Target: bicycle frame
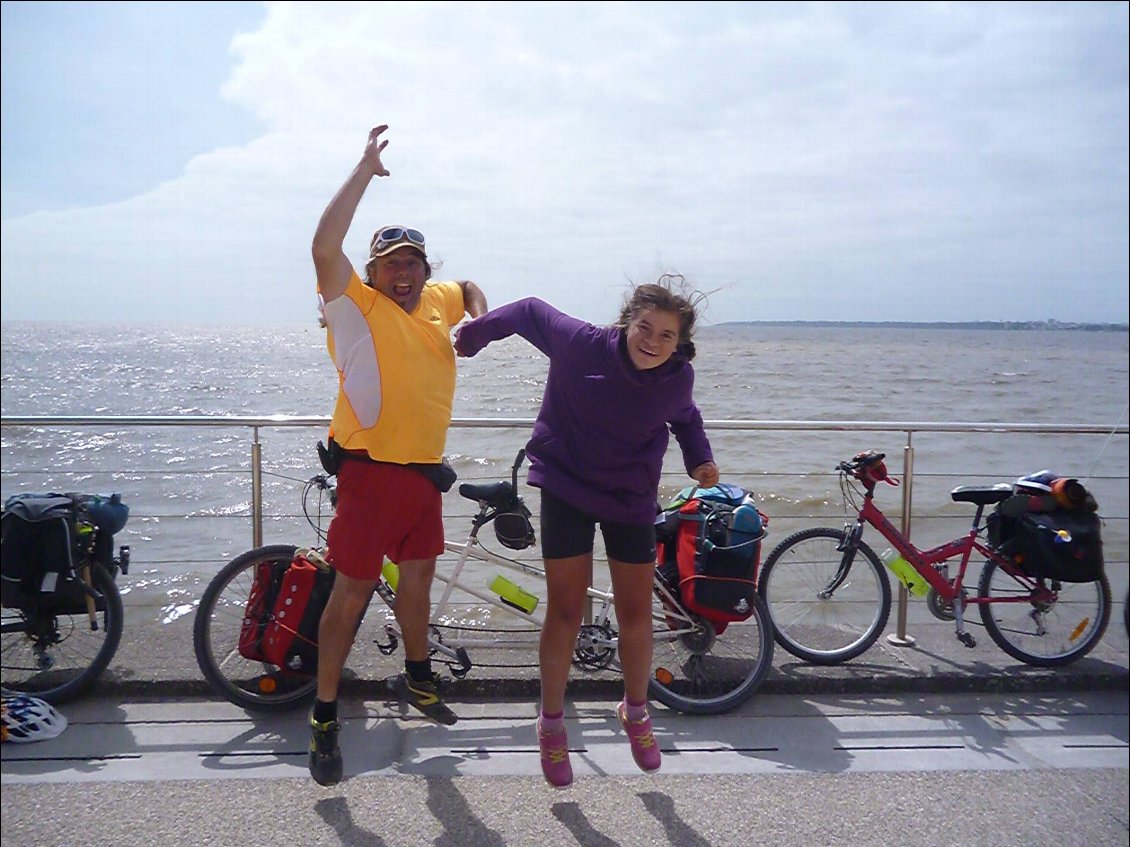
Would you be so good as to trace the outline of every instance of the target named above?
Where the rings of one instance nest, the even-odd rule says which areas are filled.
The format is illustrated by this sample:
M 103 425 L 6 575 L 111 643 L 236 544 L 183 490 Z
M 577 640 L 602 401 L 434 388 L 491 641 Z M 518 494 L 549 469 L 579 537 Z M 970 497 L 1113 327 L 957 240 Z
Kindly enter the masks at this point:
M 495 609 L 499 609 L 540 630 L 543 622 L 542 616 L 526 612 L 504 602 L 499 596 L 467 584 L 461 577 L 468 561 L 496 565 L 546 582 L 547 577 L 544 568 L 530 563 L 500 555 L 483 546 L 477 538 L 480 526 L 477 522 L 464 542 L 445 541 L 446 550 L 457 555 L 455 563 L 446 573 L 437 565 L 434 579 L 445 586 L 433 606 L 432 621 L 443 620 L 452 604 L 452 597 L 457 592 L 473 597 Z M 461 636 L 449 643 L 433 638 L 429 633 L 429 648 L 458 663 L 468 671 L 471 666 L 462 650 L 469 648 L 501 647 L 527 643 L 518 637 L 502 634 L 489 637 Z M 654 589 L 665 602 L 665 617 L 653 615 L 654 620 L 664 622 L 663 627 L 656 629 L 653 637 L 657 640 L 674 640 L 686 634 L 680 625 L 693 626 L 695 622 L 681 610 L 681 604 L 666 586 L 657 581 Z M 586 590 L 587 598 L 598 603 L 592 624 L 601 629 L 609 623 L 614 600 L 611 588 L 603 590 L 591 586 Z M 592 645 L 611 651 L 618 648 L 618 635 L 612 630 L 606 637 L 594 638 Z M 396 597 L 385 582 L 380 582 L 376 591 L 391 609 Z M 384 627 L 390 636 L 401 637 L 392 621 Z M 672 623 L 680 624 L 679 628 L 671 628 Z
M 917 592 L 924 587 L 926 611 L 939 620 L 956 623 L 956 637 L 967 647 L 976 647 L 976 640 L 966 628 L 969 605 L 976 606 L 987 633 L 1003 651 L 1027 664 L 1045 667 L 1060 666 L 1086 655 L 1102 636 L 1110 614 L 1110 589 L 1104 574 L 1085 580 L 1048 578 L 1027 572 L 1026 564 L 995 544 L 989 519 L 982 522 L 986 509 L 1004 504 L 1014 493 L 1011 485 L 1000 483 L 990 486 L 961 486 L 950 491 L 953 502 L 970 504 L 977 510 L 967 533 L 932 548 L 919 548 L 886 517 L 873 498 L 878 483 L 899 484 L 888 477 L 881 452 L 868 450 L 838 464 L 841 491 L 849 518 L 842 528 L 814 527 L 793 533 L 774 548 L 764 566 L 758 588 L 772 618 L 776 642 L 798 658 L 819 665 L 833 665 L 862 655 L 875 641 L 888 621 L 891 605 L 890 569 Z M 902 558 L 896 561 L 881 557 L 862 537 L 870 524 Z M 976 586 L 966 586 L 972 555 L 979 557 Z
M 544 627 L 545 612 L 506 589 L 471 584 L 467 568 L 474 561 L 546 582 L 545 567 L 495 552 L 479 543 L 479 531 L 502 515 L 530 519 L 516 490 L 517 467 L 525 453 L 521 451 L 513 469 L 511 482 L 460 485 L 459 494 L 478 504 L 469 534 L 463 541 L 445 541 L 446 554 L 436 563 L 427 639 L 428 652 L 460 680 L 477 667 L 492 667 L 487 662 L 473 663 L 471 651 L 481 648 L 530 650 L 531 638 Z M 773 629 L 763 602 L 755 593 L 749 617 L 720 628 L 685 605 L 678 587 L 659 576 L 652 583 L 651 614 L 654 652 L 648 694 L 668 707 L 688 713 L 712 714 L 729 710 L 752 695 L 772 664 Z M 281 710 L 314 697 L 315 680 L 309 675 L 263 661 L 261 656 L 241 650 L 241 640 L 261 568 L 288 568 L 298 552 L 316 562 L 324 549 L 279 544 L 255 548 L 236 557 L 215 576 L 204 591 L 194 624 L 194 651 L 204 677 L 225 698 L 250 709 Z M 620 643 L 612 622 L 615 606 L 611 585 L 605 590 L 589 586 L 585 593 L 595 607 L 591 619 L 582 626 L 572 647 L 574 666 L 596 673 L 613 667 Z M 310 479 L 303 491 L 303 511 L 323 545 L 328 536 L 321 526 L 323 493 L 335 507 L 334 485 L 322 475 Z M 464 597 L 474 599 L 473 606 L 500 609 L 521 624 L 493 628 L 494 621 L 460 622 L 452 610 Z M 376 644 L 382 655 L 392 655 L 403 638 L 394 614 L 386 612 Z M 397 577 L 386 568 L 375 582 L 374 592 L 389 612 L 395 610 Z M 527 549 L 536 542 L 531 531 L 526 539 L 511 519 L 507 525 L 517 533 L 495 531 L 503 545 L 515 550 Z M 317 511 L 312 510 L 306 499 L 314 491 L 319 492 Z
M 941 599 L 952 604 L 959 634 L 964 629 L 964 606 L 968 604 L 1030 603 L 1054 596 L 1054 592 L 1040 582 L 1020 572 L 1013 563 L 979 540 L 984 505 L 977 505 L 973 521 L 966 535 L 926 550 L 919 549 L 890 521 L 874 501 L 873 489 L 867 489 L 857 516 L 857 521 L 849 538 L 856 540 L 860 538 L 865 524 L 869 524 L 885 538 L 927 582 Z M 965 575 L 974 552 L 993 562 L 1033 594 L 1011 597 L 989 597 L 969 596 L 964 590 Z M 956 557 L 960 557 L 956 574 L 951 581 L 944 570 L 935 567 Z M 855 550 L 847 550 L 844 557 L 853 555 Z
M 951 601 L 960 594 L 965 574 L 970 560 L 974 552 L 994 561 L 1004 568 L 1010 575 L 1027 584 L 1035 585 L 1036 581 L 1022 573 L 1006 558 L 980 541 L 978 537 L 982 533 L 981 520 L 984 507 L 978 506 L 972 525 L 966 535 L 926 550 L 919 549 L 897 529 L 873 501 L 873 496 L 867 495 L 858 516 L 858 520 L 869 524 L 882 534 L 907 560 L 941 597 Z M 957 576 L 951 581 L 933 566 L 960 555 L 961 559 Z M 1002 599 L 991 600 L 980 598 L 969 598 L 967 602 L 1006 602 Z M 1020 599 L 1014 602 L 1028 602 Z

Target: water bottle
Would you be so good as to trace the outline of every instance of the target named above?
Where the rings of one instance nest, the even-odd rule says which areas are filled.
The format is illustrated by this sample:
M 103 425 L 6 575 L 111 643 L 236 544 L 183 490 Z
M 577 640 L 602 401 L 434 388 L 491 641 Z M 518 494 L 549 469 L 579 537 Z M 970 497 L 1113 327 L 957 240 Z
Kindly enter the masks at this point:
M 397 590 L 399 575 L 399 569 L 398 565 L 386 559 L 382 565 L 382 576 L 394 592 Z
M 911 595 L 918 596 L 924 596 L 929 590 L 929 584 L 910 564 L 903 556 L 892 549 L 888 547 L 881 556 L 883 562 L 906 588 Z
M 499 595 L 502 603 L 529 614 L 535 610 L 539 601 L 536 596 L 525 591 L 519 586 L 501 575 L 496 575 L 490 585 L 490 590 Z
M 747 494 L 741 503 L 734 511 L 730 520 L 730 529 L 728 537 L 728 546 L 742 545 L 738 550 L 752 554 L 756 545 L 754 541 L 761 536 L 763 528 L 762 518 L 755 505 L 752 494 Z

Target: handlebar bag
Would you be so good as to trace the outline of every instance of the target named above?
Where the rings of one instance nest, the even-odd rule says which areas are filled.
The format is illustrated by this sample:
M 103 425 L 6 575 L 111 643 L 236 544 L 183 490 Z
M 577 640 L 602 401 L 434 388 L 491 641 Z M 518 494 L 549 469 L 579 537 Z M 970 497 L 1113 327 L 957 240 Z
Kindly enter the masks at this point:
M 1072 583 L 1089 582 L 1099 580 L 1105 570 L 1101 534 L 1101 518 L 1091 511 L 1060 509 L 1044 513 L 1029 512 L 1016 521 L 1016 559 L 1024 572 L 1030 576 Z

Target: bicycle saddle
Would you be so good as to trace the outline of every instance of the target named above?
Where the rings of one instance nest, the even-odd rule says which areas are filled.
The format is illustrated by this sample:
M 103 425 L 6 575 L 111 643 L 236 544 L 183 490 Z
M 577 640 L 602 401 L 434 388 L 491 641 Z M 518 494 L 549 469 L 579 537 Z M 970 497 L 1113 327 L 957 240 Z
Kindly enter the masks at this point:
M 468 499 L 486 503 L 490 507 L 501 509 L 509 508 L 517 501 L 513 486 L 507 482 L 501 481 L 499 482 L 482 484 L 464 483 L 459 486 L 458 491 L 460 495 Z
M 961 486 L 954 488 L 951 492 L 951 499 L 956 502 L 966 502 L 978 505 L 987 505 L 1002 502 L 1012 496 L 1012 486 L 1007 483 L 998 483 L 991 486 Z

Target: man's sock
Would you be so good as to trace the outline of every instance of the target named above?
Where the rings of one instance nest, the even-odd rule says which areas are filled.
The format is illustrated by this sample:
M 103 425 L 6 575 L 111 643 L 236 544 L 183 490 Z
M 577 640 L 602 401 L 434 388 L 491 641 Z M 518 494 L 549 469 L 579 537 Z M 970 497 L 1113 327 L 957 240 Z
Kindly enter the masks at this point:
M 313 720 L 319 723 L 325 723 L 337 720 L 337 699 L 327 702 L 316 699 L 313 710 Z
M 406 672 L 411 679 L 417 682 L 431 682 L 433 678 L 430 659 L 426 659 L 421 661 L 415 661 L 405 660 L 405 666 Z

